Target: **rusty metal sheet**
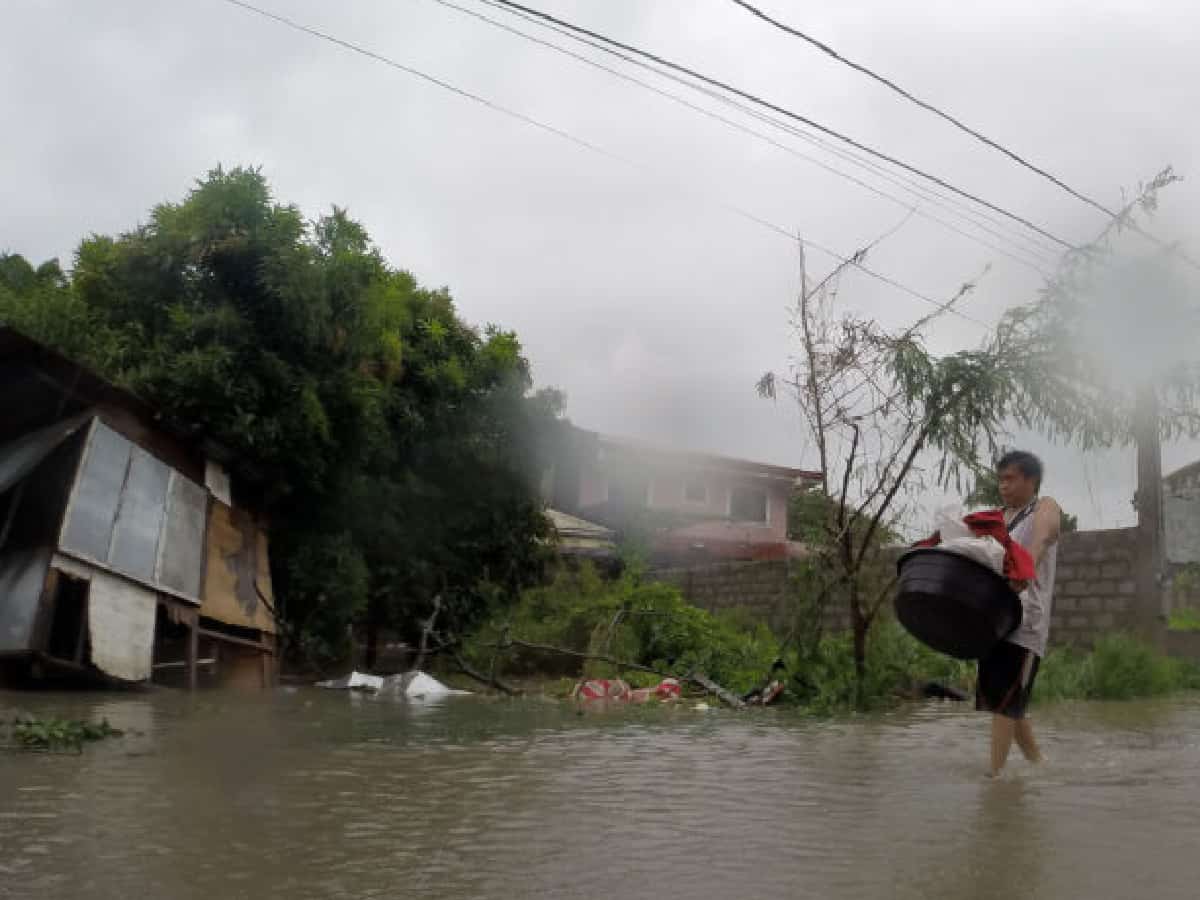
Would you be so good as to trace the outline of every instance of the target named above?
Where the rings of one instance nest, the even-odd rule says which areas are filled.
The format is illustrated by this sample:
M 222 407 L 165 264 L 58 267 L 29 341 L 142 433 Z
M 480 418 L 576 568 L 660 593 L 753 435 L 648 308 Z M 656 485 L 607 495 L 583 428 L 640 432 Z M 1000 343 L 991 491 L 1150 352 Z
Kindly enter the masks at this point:
M 228 624 L 275 633 L 276 627 L 273 617 L 258 595 L 260 591 L 273 606 L 274 600 L 270 577 L 266 534 L 248 513 L 214 500 L 209 508 L 206 571 L 200 615 Z

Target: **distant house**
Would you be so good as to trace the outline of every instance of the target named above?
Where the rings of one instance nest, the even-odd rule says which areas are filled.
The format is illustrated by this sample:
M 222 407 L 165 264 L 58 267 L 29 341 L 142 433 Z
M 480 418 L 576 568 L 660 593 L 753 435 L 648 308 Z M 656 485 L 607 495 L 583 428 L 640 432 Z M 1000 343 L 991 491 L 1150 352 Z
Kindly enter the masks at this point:
M 746 560 L 781 559 L 798 552 L 799 547 L 787 540 L 789 498 L 799 485 L 814 483 L 818 476 L 810 471 L 709 454 L 673 451 L 573 428 L 551 470 L 547 472 L 542 485 L 547 502 L 557 510 L 609 527 L 624 536 L 636 536 L 647 540 L 655 563 L 684 564 L 717 559 Z
M 139 399 L 10 328 L 0 325 L 0 658 L 41 676 L 72 673 L 131 683 L 157 681 L 194 686 L 200 682 L 269 686 L 276 677 L 276 628 L 265 525 L 249 505 L 236 501 L 230 482 L 252 481 L 254 473 L 232 454 L 193 431 L 171 423 Z
M 1163 510 L 1166 561 L 1171 564 L 1189 564 L 1200 563 L 1200 461 L 1190 464 L 1164 477 Z

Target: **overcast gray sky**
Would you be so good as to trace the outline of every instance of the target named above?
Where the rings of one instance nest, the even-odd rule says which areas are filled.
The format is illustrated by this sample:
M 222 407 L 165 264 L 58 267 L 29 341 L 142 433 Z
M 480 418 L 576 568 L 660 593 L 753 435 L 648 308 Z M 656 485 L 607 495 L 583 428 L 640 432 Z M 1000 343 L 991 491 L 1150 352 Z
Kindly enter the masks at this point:
M 412 77 L 215 0 L 7 1 L 0 39 L 0 249 L 67 260 L 82 234 L 128 230 L 158 201 L 181 198 L 195 178 L 216 163 L 261 165 L 281 198 L 314 215 L 336 202 L 365 224 L 389 260 L 432 285 L 449 285 L 467 319 L 517 329 L 540 383 L 565 389 L 574 422 L 662 444 L 798 465 L 812 462 L 795 409 L 756 399 L 752 384 L 765 369 L 786 366 L 789 349 L 786 309 L 797 287 L 796 249 L 785 237 L 728 210 L 729 204 L 846 254 L 901 220 L 902 207 L 749 136 L 430 0 L 259 0 L 262 6 L 376 51 L 571 133 L 637 164 L 614 162 Z M 966 3 L 853 0 L 817 5 L 763 0 L 762 6 L 936 103 L 1107 203 L 1169 162 L 1190 177 L 1200 164 L 1200 128 L 1195 117 L 1200 7 L 1183 1 L 1011 0 Z M 961 184 L 1076 241 L 1102 226 L 1103 216 L 880 87 L 722 0 L 532 0 L 531 4 L 735 83 Z M 1037 273 L 934 223 L 915 217 L 871 256 L 871 266 L 931 297 L 945 298 L 990 261 L 993 269 L 963 310 L 987 323 L 1037 291 Z M 1132 521 L 1133 452 L 1086 454 L 1031 439 L 1050 465 L 1049 489 L 1087 525 L 1110 527 Z M 843 301 L 889 325 L 905 325 L 930 307 L 859 273 L 844 280 Z M 1200 250 L 1200 185 L 1193 179 L 1168 190 L 1153 230 Z M 929 330 L 932 349 L 947 352 L 979 343 L 982 326 L 947 316 Z M 799 140 L 778 138 L 895 194 L 896 189 Z M 1166 469 L 1191 460 L 1200 450 L 1184 445 L 1165 448 Z M 503 20 L 474 0 L 456 2 Z M 814 269 L 831 262 L 813 251 Z

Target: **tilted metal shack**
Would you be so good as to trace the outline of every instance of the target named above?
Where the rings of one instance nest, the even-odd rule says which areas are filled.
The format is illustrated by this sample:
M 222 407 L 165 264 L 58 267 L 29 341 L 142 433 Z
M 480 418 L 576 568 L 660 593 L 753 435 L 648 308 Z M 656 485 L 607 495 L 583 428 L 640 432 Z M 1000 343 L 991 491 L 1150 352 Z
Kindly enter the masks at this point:
M 230 469 L 252 484 L 255 470 L 194 430 L 171 423 L 143 401 L 8 327 L 0 325 L 0 658 L 23 665 L 36 676 L 78 672 L 133 683 L 152 680 L 193 686 L 206 681 L 266 687 L 276 679 L 276 623 L 265 525 L 249 504 L 232 496 Z

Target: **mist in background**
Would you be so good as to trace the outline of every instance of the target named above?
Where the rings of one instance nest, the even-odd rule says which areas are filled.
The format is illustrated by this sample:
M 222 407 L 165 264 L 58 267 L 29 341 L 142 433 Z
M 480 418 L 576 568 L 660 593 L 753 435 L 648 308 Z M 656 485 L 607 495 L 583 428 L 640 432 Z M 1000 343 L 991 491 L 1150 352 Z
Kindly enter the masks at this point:
M 181 198 L 196 177 L 217 163 L 261 165 L 281 199 L 314 216 L 336 202 L 365 224 L 389 261 L 431 284 L 449 286 L 467 320 L 515 328 L 527 349 L 538 384 L 564 388 L 571 419 L 581 426 L 669 446 L 801 466 L 814 462 L 795 406 L 758 400 L 753 385 L 764 370 L 785 368 L 791 348 L 786 314 L 799 286 L 795 242 L 728 210 L 729 203 L 847 256 L 902 220 L 908 210 L 766 144 L 429 0 L 331 4 L 305 0 L 262 4 L 557 126 L 639 164 L 624 166 L 410 77 L 213 0 L 161 4 L 140 0 L 92 4 L 14 0 L 0 36 L 0 115 L 8 127 L 0 170 L 0 249 L 67 262 L 83 234 L 128 231 L 159 201 Z M 764 5 L 1116 207 L 1125 189 L 1170 163 L 1187 178 L 1200 169 L 1200 128 L 1190 116 L 1200 65 L 1194 46 L 1200 10 L 1186 3 L 1011 2 L 894 4 L 878 0 L 855 0 L 822 8 Z M 541 0 L 545 9 L 738 84 L 941 175 L 1082 243 L 1101 229 L 1104 217 L 891 94 L 721 0 Z M 1006 308 L 1036 297 L 1040 273 L 918 216 L 871 253 L 870 266 L 930 296 L 945 299 L 990 262 L 994 266 L 963 309 L 978 323 L 946 315 L 928 331 L 936 353 L 977 345 Z M 1167 358 L 1187 357 L 1195 322 L 1176 328 L 1171 304 L 1192 294 L 1186 281 L 1145 279 L 1135 266 L 1113 268 L 1088 344 L 1131 378 Z M 1088 528 L 1133 522 L 1134 450 L 1085 453 L 1019 433 L 1010 442 L 1044 456 L 1048 490 Z M 930 310 L 926 304 L 857 273 L 849 273 L 840 292 L 846 307 L 899 329 Z M 1165 191 L 1153 231 L 1197 247 L 1200 192 L 1190 179 Z M 1164 472 L 1200 457 L 1200 445 L 1179 441 L 1164 447 Z M 1121 244 L 1132 260 L 1151 249 L 1128 235 Z M 810 272 L 834 262 L 813 250 Z

